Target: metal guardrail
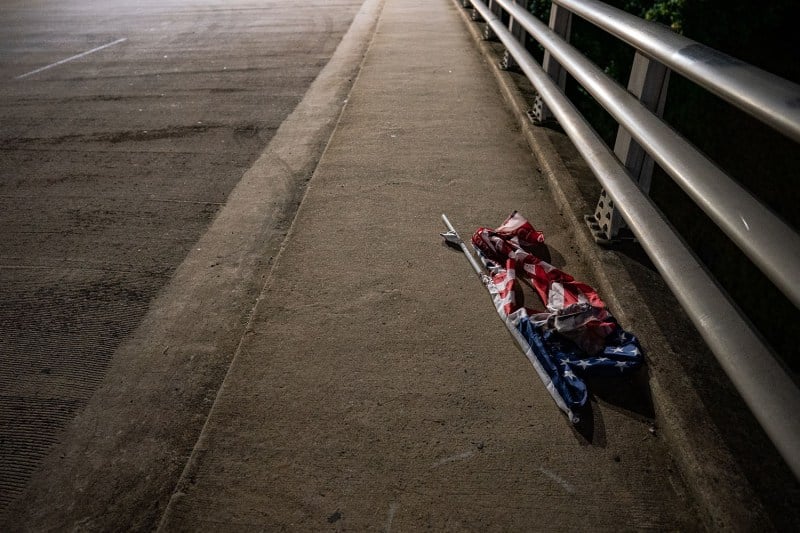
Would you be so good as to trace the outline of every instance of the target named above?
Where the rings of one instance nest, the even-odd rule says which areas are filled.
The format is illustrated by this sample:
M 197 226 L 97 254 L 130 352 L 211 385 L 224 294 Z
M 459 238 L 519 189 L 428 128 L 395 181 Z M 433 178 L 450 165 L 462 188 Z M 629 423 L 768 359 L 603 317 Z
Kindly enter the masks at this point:
M 468 0 L 532 84 L 584 158 L 741 395 L 799 480 L 800 466 L 800 389 L 758 334 L 642 190 L 625 157 L 611 151 L 563 92 L 564 78 L 561 68 L 569 72 L 619 123 L 645 152 L 655 160 L 796 306 L 800 306 L 800 236 L 653 113 L 655 106 L 644 103 L 609 77 L 563 38 L 568 37 L 571 13 L 575 13 L 636 48 L 638 59 L 655 60 L 692 80 L 793 139 L 800 140 L 800 87 L 641 19 L 594 0 L 554 0 L 550 28 L 512 0 Z M 518 25 L 546 49 L 544 68 L 537 63 L 519 40 L 496 15 L 499 7 L 509 15 L 512 27 Z
M 648 22 L 596 0 L 554 0 L 557 4 L 601 28 L 637 49 L 645 52 L 653 58 L 794 140 L 800 142 L 800 86 L 711 48 L 675 33 L 666 27 Z

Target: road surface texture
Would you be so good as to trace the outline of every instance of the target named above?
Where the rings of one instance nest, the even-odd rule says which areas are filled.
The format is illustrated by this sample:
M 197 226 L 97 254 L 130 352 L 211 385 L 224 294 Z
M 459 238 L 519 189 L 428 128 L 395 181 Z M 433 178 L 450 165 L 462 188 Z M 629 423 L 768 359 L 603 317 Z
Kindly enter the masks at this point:
M 163 304 L 190 310 L 199 298 L 166 298 L 166 287 L 230 194 L 327 63 L 361 5 L 361 0 L 285 2 L 268 0 L 24 1 L 0 1 L 0 340 L 0 529 L 40 525 L 111 530 L 153 526 L 195 441 L 257 295 L 275 243 L 288 224 L 290 208 L 280 204 L 273 218 L 263 217 L 249 246 L 212 257 L 203 268 L 236 273 L 240 282 L 212 291 L 213 301 L 181 323 L 162 313 L 138 337 L 172 326 L 194 339 L 143 348 L 134 335 L 158 294 Z M 294 202 L 311 170 L 306 163 L 290 170 L 298 181 L 283 198 Z M 121 410 L 102 391 L 112 390 L 132 411 Z M 127 456 L 120 442 L 139 443 Z M 329 134 L 313 148 L 320 152 Z M 333 127 L 335 114 L 323 124 Z M 281 203 L 264 197 L 261 203 Z
M 664 442 L 652 429 L 653 407 L 637 379 L 616 383 L 594 399 L 585 425 L 575 429 L 557 409 L 527 360 L 519 353 L 462 253 L 442 245 L 440 213 L 446 212 L 465 235 L 481 225 L 498 225 L 513 208 L 520 208 L 546 236 L 553 264 L 592 284 L 595 280 L 577 252 L 571 225 L 556 208 L 534 158 L 450 0 L 385 0 L 376 32 L 335 131 L 316 170 L 192 455 L 160 524 L 160 531 L 226 530 L 361 531 L 550 531 L 689 530 L 701 527 Z

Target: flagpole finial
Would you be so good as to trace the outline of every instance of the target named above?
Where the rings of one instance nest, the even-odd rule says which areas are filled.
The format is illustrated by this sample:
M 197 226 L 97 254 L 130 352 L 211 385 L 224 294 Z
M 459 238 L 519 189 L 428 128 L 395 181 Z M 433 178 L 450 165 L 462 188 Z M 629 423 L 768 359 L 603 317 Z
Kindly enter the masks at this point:
M 453 231 L 448 231 L 440 234 L 447 242 L 453 244 L 458 245 L 462 242 L 459 235 Z

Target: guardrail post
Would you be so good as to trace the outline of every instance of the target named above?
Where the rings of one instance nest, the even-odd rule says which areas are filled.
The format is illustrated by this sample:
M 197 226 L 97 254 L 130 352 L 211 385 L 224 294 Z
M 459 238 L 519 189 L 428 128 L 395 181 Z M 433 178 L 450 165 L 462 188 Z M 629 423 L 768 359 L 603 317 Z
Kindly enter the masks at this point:
M 472 6 L 472 2 L 470 1 L 469 0 L 469 5 L 472 9 L 471 16 L 471 20 L 474 22 L 483 22 L 484 20 L 479 11 Z
M 670 70 L 660 62 L 649 58 L 637 51 L 634 58 L 628 85 L 628 91 L 638 98 L 644 106 L 657 115 L 662 117 L 666 98 Z M 646 195 L 649 191 L 655 162 L 632 137 L 628 131 L 619 125 L 614 147 L 614 153 L 626 167 L 640 188 Z M 590 215 L 585 218 L 597 243 L 609 244 L 617 239 L 620 230 L 627 226 L 604 189 L 602 190 L 594 215 Z
M 572 12 L 565 8 L 557 4 L 553 3 L 551 7 L 549 22 L 549 27 L 566 41 L 570 39 L 572 20 Z M 545 50 L 543 61 L 543 68 L 547 73 L 556 83 L 563 92 L 565 89 L 567 72 L 552 56 L 549 51 Z M 535 120 L 539 122 L 543 122 L 554 117 L 547 107 L 541 97 L 537 95 L 533 105 L 532 113 Z
M 513 17 L 509 17 L 509 31 L 518 41 L 525 45 L 527 40 L 527 33 L 524 29 Z M 513 69 L 518 67 L 516 62 L 508 51 L 506 50 L 500 63 L 500 67 L 505 70 Z M 514 3 L 521 5 L 527 12 L 529 6 L 530 0 L 514 0 Z
M 486 0 L 487 6 L 491 12 L 499 18 L 501 17 L 502 13 L 502 8 L 493 0 Z M 497 40 L 497 37 L 492 29 L 489 24 L 486 24 L 484 28 L 483 36 L 485 40 L 489 41 L 493 41 Z

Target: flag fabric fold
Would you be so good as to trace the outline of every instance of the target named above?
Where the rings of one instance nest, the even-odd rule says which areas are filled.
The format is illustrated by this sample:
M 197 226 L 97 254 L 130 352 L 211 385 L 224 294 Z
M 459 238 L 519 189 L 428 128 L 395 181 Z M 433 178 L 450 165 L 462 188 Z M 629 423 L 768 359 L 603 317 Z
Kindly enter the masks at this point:
M 483 264 L 490 274 L 485 281 L 498 312 L 531 362 L 556 403 L 575 424 L 579 421 L 578 410 L 585 405 L 588 395 L 584 378 L 592 376 L 619 375 L 638 368 L 644 359 L 637 338 L 621 328 L 593 288 L 546 262 L 535 254 L 536 248 L 544 243 L 544 235 L 535 229 L 529 221 L 515 211 L 497 229 L 479 228 L 472 237 L 472 244 Z M 520 282 L 527 283 L 536 291 L 545 306 L 545 310 L 535 310 L 521 305 Z

